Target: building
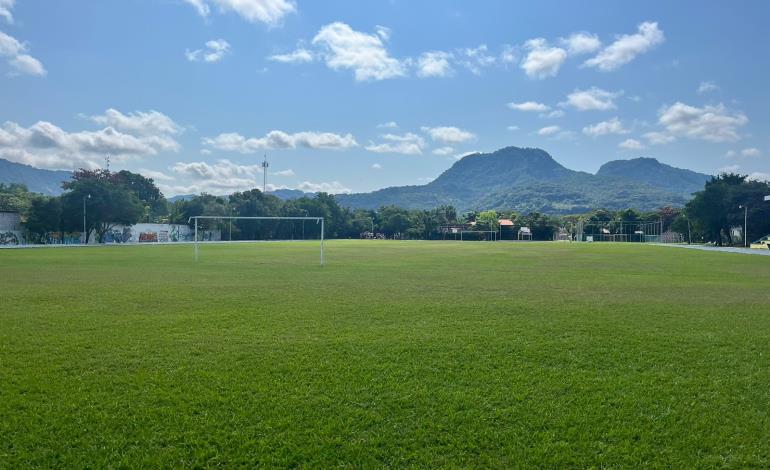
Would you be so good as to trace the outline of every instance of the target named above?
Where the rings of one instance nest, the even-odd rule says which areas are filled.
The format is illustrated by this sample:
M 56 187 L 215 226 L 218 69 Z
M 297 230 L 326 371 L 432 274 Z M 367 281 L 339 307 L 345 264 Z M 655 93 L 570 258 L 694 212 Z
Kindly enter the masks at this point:
M 24 242 L 22 225 L 21 224 L 21 216 L 19 212 L 13 211 L 0 211 L 0 246 L 19 245 Z

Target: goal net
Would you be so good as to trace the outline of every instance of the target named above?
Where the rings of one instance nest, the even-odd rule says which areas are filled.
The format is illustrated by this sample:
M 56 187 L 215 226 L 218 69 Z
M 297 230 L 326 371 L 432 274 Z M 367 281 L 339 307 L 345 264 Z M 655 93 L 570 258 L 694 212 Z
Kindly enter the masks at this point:
M 207 243 L 234 243 L 315 240 L 319 242 L 319 251 L 320 265 L 324 266 L 324 217 L 256 217 L 234 216 L 193 216 L 187 221 L 193 226 L 194 232 L 193 239 L 195 260 L 199 260 L 200 246 Z

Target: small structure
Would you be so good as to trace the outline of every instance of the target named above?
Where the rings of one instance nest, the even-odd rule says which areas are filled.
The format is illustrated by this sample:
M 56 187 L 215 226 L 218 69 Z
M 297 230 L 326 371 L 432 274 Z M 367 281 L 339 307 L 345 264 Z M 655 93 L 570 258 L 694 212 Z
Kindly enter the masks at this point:
M 19 212 L 13 211 L 0 211 L 0 246 L 19 245 L 23 243 L 23 232 L 21 224 L 21 217 Z
M 518 232 L 518 240 L 527 240 L 531 241 L 532 239 L 532 233 L 529 227 L 521 227 Z
M 500 219 L 498 220 L 499 232 L 499 238 L 501 241 L 504 237 L 503 232 L 504 229 L 509 232 L 513 230 L 514 224 L 512 220 L 508 219 Z

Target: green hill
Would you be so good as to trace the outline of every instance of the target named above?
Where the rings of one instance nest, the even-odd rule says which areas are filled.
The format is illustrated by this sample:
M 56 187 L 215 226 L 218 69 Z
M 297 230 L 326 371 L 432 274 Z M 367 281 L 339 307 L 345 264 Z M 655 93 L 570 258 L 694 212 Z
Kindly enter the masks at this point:
M 662 164 L 653 159 L 644 159 L 610 162 L 596 175 L 565 168 L 542 149 L 507 147 L 491 153 L 477 153 L 463 157 L 431 183 L 419 186 L 392 187 L 372 192 L 337 196 L 341 204 L 354 208 L 374 208 L 392 204 L 404 207 L 426 209 L 445 204 L 455 205 L 460 211 L 487 209 L 511 209 L 524 212 L 537 211 L 554 214 L 576 213 L 599 207 L 610 209 L 636 208 L 642 210 L 649 210 L 668 205 L 681 207 L 693 190 L 701 189 L 708 176 Z

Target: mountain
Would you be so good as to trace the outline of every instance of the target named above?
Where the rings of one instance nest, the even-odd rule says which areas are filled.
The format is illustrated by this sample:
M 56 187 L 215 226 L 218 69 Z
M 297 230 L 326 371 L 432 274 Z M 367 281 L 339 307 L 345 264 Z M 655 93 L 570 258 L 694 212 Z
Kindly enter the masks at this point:
M 13 183 L 24 184 L 29 191 L 50 195 L 57 195 L 62 193 L 61 184 L 71 178 L 72 173 L 68 171 L 59 171 L 39 169 L 28 165 L 13 162 L 0 158 L 0 183 L 8 184 Z
M 275 189 L 277 190 L 269 191 L 267 194 L 275 196 L 283 200 L 289 200 L 298 199 L 304 197 L 314 197 L 316 193 L 305 192 L 301 190 L 291 189 Z
M 636 158 L 628 160 L 618 160 L 605 163 L 597 172 L 597 176 L 616 178 L 622 178 L 627 180 L 641 182 L 674 193 L 682 194 L 688 197 L 693 193 L 702 189 L 711 176 L 685 169 L 676 168 L 659 162 L 653 158 Z
M 687 172 L 654 161 L 660 168 L 653 172 L 654 165 L 647 163 L 643 178 L 634 176 L 632 167 L 625 171 L 623 162 L 614 162 L 601 174 L 593 174 L 571 170 L 561 165 L 542 149 L 507 147 L 491 153 L 478 153 L 465 156 L 433 181 L 425 185 L 415 186 L 391 187 L 369 193 L 337 195 L 337 200 L 348 207 L 372 209 L 391 204 L 414 209 L 427 209 L 442 205 L 453 205 L 459 210 L 510 209 L 522 212 L 536 211 L 552 214 L 566 214 L 583 212 L 600 207 L 617 210 L 631 207 L 643 210 L 651 210 L 665 205 L 680 206 L 688 201 L 690 188 L 694 187 L 696 178 L 680 172 Z M 692 183 L 684 188 L 680 180 L 691 177 Z M 669 180 L 660 176 L 666 172 L 673 175 Z M 691 172 L 700 178 L 706 176 Z M 697 189 L 702 189 L 702 181 Z

